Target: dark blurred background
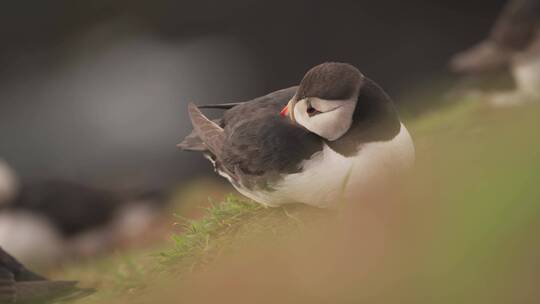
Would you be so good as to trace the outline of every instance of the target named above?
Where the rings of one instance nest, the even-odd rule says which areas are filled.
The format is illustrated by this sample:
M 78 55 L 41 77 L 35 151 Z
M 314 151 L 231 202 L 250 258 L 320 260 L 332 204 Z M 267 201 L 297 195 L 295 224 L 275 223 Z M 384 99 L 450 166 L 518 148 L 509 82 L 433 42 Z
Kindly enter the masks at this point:
M 0 6 L 0 155 L 26 180 L 60 178 L 95 185 L 136 185 L 140 187 L 164 187 L 212 170 L 197 170 L 208 166 L 202 158 L 175 150 L 175 145 L 191 129 L 185 109 L 186 102 L 213 103 L 244 100 L 298 83 L 307 68 L 325 61 L 344 61 L 352 63 L 388 90 L 402 108 L 407 106 L 401 97 L 429 82 L 446 76 L 448 57 L 484 38 L 504 3 L 500 0 L 450 1 L 417 0 L 401 1 L 378 0 L 322 1 L 307 0 L 258 2 L 245 0 L 215 1 L 102 1 L 34 1 L 2 1 Z

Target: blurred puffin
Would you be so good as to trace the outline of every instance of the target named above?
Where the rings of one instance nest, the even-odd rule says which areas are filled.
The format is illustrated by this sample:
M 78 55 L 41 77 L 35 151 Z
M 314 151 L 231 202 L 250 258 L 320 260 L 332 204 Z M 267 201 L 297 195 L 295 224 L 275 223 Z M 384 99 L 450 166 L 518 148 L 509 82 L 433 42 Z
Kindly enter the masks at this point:
M 510 76 L 510 79 L 501 78 L 505 81 L 501 85 L 504 90 L 497 89 L 494 93 L 485 95 L 488 102 L 495 106 L 511 106 L 540 101 L 540 0 L 509 0 L 497 20 L 488 37 L 469 49 L 454 55 L 450 63 L 451 70 L 468 77 L 464 79 L 476 87 L 485 80 L 499 84 L 498 78 L 500 74 L 504 76 Z M 508 83 L 512 89 L 507 89 Z
M 51 281 L 29 270 L 0 247 L 0 303 L 7 304 L 32 303 L 57 303 L 80 298 L 89 295 L 95 291 L 92 289 L 82 289 L 77 287 L 77 281 Z
M 353 200 L 376 181 L 381 182 L 402 172 L 411 167 L 414 161 L 414 146 L 408 131 L 401 122 L 390 98 L 376 83 L 363 75 L 354 66 L 344 63 L 323 63 L 306 72 L 299 86 L 280 90 L 247 102 L 196 107 L 190 102 L 188 109 L 194 130 L 178 147 L 184 150 L 199 151 L 212 161 L 217 172 L 226 178 L 242 194 L 264 205 L 273 206 L 289 203 L 302 203 L 318 207 L 331 207 L 343 199 Z M 216 108 L 227 109 L 220 120 L 210 120 L 201 113 L 199 108 Z
M 20 181 L 15 172 L 8 164 L 0 159 L 0 246 L 4 248 L 16 256 L 24 263 L 32 265 L 47 266 L 72 258 L 93 256 L 119 246 L 132 243 L 153 226 L 165 206 L 166 200 L 160 192 L 120 193 L 62 180 Z

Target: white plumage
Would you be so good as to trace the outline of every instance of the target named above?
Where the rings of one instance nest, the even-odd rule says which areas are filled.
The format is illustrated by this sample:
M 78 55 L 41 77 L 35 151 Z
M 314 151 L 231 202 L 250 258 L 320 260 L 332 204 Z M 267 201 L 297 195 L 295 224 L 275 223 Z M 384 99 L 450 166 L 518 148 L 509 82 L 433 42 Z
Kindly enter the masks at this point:
M 414 145 L 407 129 L 402 125 L 398 135 L 389 141 L 375 142 L 363 144 L 358 154 L 351 157 L 346 157 L 336 152 L 325 144 L 323 150 L 315 154 L 308 160 L 300 164 L 301 172 L 284 176 L 283 180 L 275 187 L 275 191 L 253 191 L 239 187 L 235 187 L 239 192 L 252 199 L 269 206 L 275 206 L 295 202 L 323 208 L 334 207 L 341 202 L 353 202 L 370 185 L 384 179 L 401 175 L 410 169 L 414 163 L 415 155 Z

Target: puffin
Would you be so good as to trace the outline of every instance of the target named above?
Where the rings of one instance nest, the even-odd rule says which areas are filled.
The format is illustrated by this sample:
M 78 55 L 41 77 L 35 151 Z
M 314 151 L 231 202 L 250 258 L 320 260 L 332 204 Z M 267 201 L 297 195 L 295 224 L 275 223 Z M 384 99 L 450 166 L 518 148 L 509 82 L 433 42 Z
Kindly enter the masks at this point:
M 34 303 L 56 303 L 81 298 L 96 292 L 92 289 L 78 288 L 76 281 L 53 281 L 48 279 L 29 270 L 17 260 L 0 247 L 0 303 L 7 304 Z
M 498 17 L 487 38 L 478 43 L 469 49 L 461 52 L 453 56 L 450 63 L 451 70 L 457 73 L 464 74 L 480 74 L 484 73 L 488 74 L 498 70 L 505 69 L 512 66 L 516 56 L 535 45 L 534 41 L 540 39 L 540 0 L 509 0 Z
M 227 179 L 241 194 L 263 205 L 273 207 L 291 203 L 300 203 L 321 208 L 332 208 L 343 202 L 357 201 L 363 192 L 375 186 L 383 186 L 384 182 L 405 173 L 413 166 L 415 154 L 412 138 L 403 124 L 391 99 L 379 85 L 348 63 L 326 62 L 311 68 L 304 76 L 299 85 L 276 91 L 264 96 L 244 102 L 197 106 L 192 103 L 188 103 L 188 112 L 194 130 L 177 146 L 183 150 L 200 152 L 211 161 L 216 172 Z M 224 109 L 222 117 L 211 120 L 200 111 L 205 108 Z
M 132 245 L 139 237 L 152 230 L 153 225 L 160 217 L 167 204 L 167 194 L 161 189 L 146 191 L 111 189 L 105 189 L 67 180 L 48 179 L 29 181 L 19 177 L 16 172 L 7 162 L 0 159 L 0 245 L 24 263 L 43 267 L 56 265 L 70 259 L 94 256 L 120 246 Z
M 453 72 L 466 76 L 465 80 L 472 83 L 475 88 L 487 80 L 489 84 L 503 84 L 502 89 L 496 86 L 497 90 L 483 96 L 491 105 L 500 107 L 520 105 L 540 101 L 540 41 L 540 0 L 510 0 L 505 6 L 488 36 L 483 40 L 474 46 L 453 56 L 450 62 L 450 68 Z M 499 74 L 505 76 L 502 83 L 498 79 Z M 510 84 L 510 89 L 506 88 Z

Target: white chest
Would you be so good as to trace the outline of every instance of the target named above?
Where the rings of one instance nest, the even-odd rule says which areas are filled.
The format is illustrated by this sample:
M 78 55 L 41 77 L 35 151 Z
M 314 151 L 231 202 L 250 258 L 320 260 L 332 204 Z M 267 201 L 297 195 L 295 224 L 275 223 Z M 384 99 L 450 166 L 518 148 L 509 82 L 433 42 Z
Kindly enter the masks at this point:
M 536 98 L 540 97 L 540 32 L 538 32 L 536 37 L 528 48 L 523 52 L 514 57 L 512 67 L 512 71 L 518 87 L 518 90 L 522 93 L 528 94 Z
M 521 92 L 532 95 L 538 97 L 540 96 L 540 49 L 536 55 L 537 56 L 531 56 L 525 60 L 521 62 L 514 64 L 513 69 L 514 76 L 516 80 L 518 88 Z
M 394 175 L 411 167 L 414 162 L 414 146 L 407 130 L 402 124 L 400 132 L 396 137 L 389 141 L 364 144 L 358 154 L 353 157 L 344 157 L 325 145 L 322 151 L 314 155 L 302 164 L 302 172 L 286 176 L 279 184 L 274 187 L 276 191 L 263 193 L 250 193 L 245 190 L 239 189 L 241 193 L 255 200 L 268 205 L 273 206 L 294 202 L 299 202 L 318 207 L 330 207 L 345 199 L 349 200 L 368 186 L 369 182 L 375 179 L 379 179 L 390 174 Z

